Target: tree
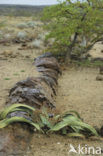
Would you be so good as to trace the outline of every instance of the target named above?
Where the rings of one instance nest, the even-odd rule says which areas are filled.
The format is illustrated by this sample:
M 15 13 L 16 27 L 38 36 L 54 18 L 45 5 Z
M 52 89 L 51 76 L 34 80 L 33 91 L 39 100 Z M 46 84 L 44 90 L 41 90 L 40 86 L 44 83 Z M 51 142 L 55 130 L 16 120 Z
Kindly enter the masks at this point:
M 52 47 L 50 49 L 55 53 L 62 53 L 66 55 L 67 56 L 71 57 L 73 53 L 78 53 L 76 54 L 81 55 L 81 53 L 85 52 L 95 44 L 95 43 L 103 38 L 103 12 L 103 0 L 73 0 L 66 0 L 63 2 L 59 1 L 59 4 L 48 7 L 44 9 L 42 20 L 47 22 L 45 27 L 48 31 L 49 29 L 49 33 L 46 37 L 46 41 L 47 40 L 50 38 L 55 38 L 55 40 Z M 76 48 L 74 47 L 80 47 L 81 51 L 80 49 L 79 54 L 77 50 L 73 50 Z M 83 41 L 85 41 L 85 44 L 83 44 Z

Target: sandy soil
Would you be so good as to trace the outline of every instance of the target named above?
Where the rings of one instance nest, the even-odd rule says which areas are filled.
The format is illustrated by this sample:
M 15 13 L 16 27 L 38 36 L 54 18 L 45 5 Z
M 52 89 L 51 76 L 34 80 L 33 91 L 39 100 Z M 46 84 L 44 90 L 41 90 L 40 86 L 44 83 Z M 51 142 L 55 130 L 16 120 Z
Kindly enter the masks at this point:
M 25 79 L 30 76 L 38 76 L 38 73 L 35 68 L 33 64 L 33 60 L 37 55 L 37 53 L 33 51 L 29 50 L 25 51 L 19 51 L 18 48 L 21 45 L 13 45 L 9 47 L 3 46 L 0 45 L 0 77 L 0 109 L 5 103 L 7 95 L 8 97 L 8 92 L 11 87 L 17 82 L 21 80 Z M 4 50 L 9 50 L 9 48 L 12 52 L 12 55 L 8 56 L 4 54 L 2 54 Z M 28 57 L 29 54 L 29 59 Z
M 88 52 L 91 56 L 93 58 L 103 58 L 103 41 L 101 42 L 102 41 L 98 42 L 95 44 L 94 45 L 90 51 Z

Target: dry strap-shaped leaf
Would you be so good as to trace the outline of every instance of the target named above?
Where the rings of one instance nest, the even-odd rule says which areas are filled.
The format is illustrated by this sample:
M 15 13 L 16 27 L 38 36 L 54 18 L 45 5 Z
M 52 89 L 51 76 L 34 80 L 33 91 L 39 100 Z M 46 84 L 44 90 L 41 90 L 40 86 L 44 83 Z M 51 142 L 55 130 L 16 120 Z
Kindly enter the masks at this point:
M 59 122 L 52 127 L 49 131 L 50 132 L 58 131 L 67 126 L 71 126 L 69 127 L 73 126 L 71 127 L 75 126 L 73 127 L 78 126 L 84 129 L 85 131 L 85 129 L 89 130 L 88 134 L 89 132 L 93 134 L 92 135 L 98 136 L 98 134 L 96 130 L 91 126 L 83 122 L 81 122 L 83 121 L 74 116 L 70 115 L 67 117 L 63 118 L 61 122 Z
M 78 133 L 68 133 L 67 136 L 70 137 L 82 138 L 83 140 L 85 137 L 85 135 Z
M 5 119 L 8 114 L 19 109 L 22 110 L 23 110 L 27 109 L 31 111 L 35 111 L 35 108 L 32 107 L 28 105 L 22 104 L 14 104 L 10 106 L 5 108 L 0 114 L 0 118 L 3 119 Z
M 42 131 L 39 125 L 39 124 L 33 122 L 22 117 L 15 117 L 17 116 L 11 118 L 7 118 L 5 119 L 0 121 L 0 128 L 3 128 L 9 125 L 10 124 L 17 122 L 27 123 L 35 127 L 38 131 Z
M 78 118 L 82 120 L 79 113 L 78 112 L 74 110 L 71 110 L 66 112 L 62 114 L 64 115 L 60 115 L 63 117 L 68 115 L 72 113 L 74 115 Z

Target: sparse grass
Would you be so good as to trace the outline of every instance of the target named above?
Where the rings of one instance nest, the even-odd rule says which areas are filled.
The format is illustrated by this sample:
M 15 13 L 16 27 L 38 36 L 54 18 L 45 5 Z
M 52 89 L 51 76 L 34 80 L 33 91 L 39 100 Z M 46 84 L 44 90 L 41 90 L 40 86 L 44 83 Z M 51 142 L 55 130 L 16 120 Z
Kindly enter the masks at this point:
M 19 76 L 19 74 L 17 73 L 12 74 L 15 76 Z
M 4 78 L 4 80 L 10 80 L 10 78 Z
M 25 72 L 25 70 L 21 70 L 21 72 Z
M 88 67 L 98 67 L 103 66 L 103 61 L 95 61 L 93 62 L 89 60 L 84 60 L 86 61 L 72 61 L 73 64 L 75 64 L 79 66 Z
M 6 25 L 6 21 L 1 21 L 0 24 L 0 28 L 7 26 Z

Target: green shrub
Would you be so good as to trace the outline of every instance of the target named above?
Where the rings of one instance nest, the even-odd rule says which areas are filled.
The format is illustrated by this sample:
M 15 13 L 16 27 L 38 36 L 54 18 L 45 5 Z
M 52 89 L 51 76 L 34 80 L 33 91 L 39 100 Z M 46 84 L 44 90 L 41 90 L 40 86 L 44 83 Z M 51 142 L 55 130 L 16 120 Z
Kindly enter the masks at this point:
M 46 40 L 48 40 L 50 38 L 55 38 L 55 41 L 52 47 L 49 48 L 55 53 L 63 53 L 67 56 L 71 57 L 73 49 L 73 47 L 80 45 L 86 53 L 86 49 L 87 50 L 94 45 L 94 43 L 103 38 L 102 33 L 103 35 L 103 19 L 102 21 L 103 15 L 103 0 L 87 0 L 83 1 L 79 0 L 71 1 L 73 0 L 66 0 L 63 2 L 59 1 L 59 4 L 48 7 L 44 9 L 44 11 L 42 19 L 45 23 L 46 21 L 45 28 L 45 29 L 49 30 L 50 33 L 46 36 Z M 85 46 L 82 45 L 84 39 L 84 37 L 86 41 Z

